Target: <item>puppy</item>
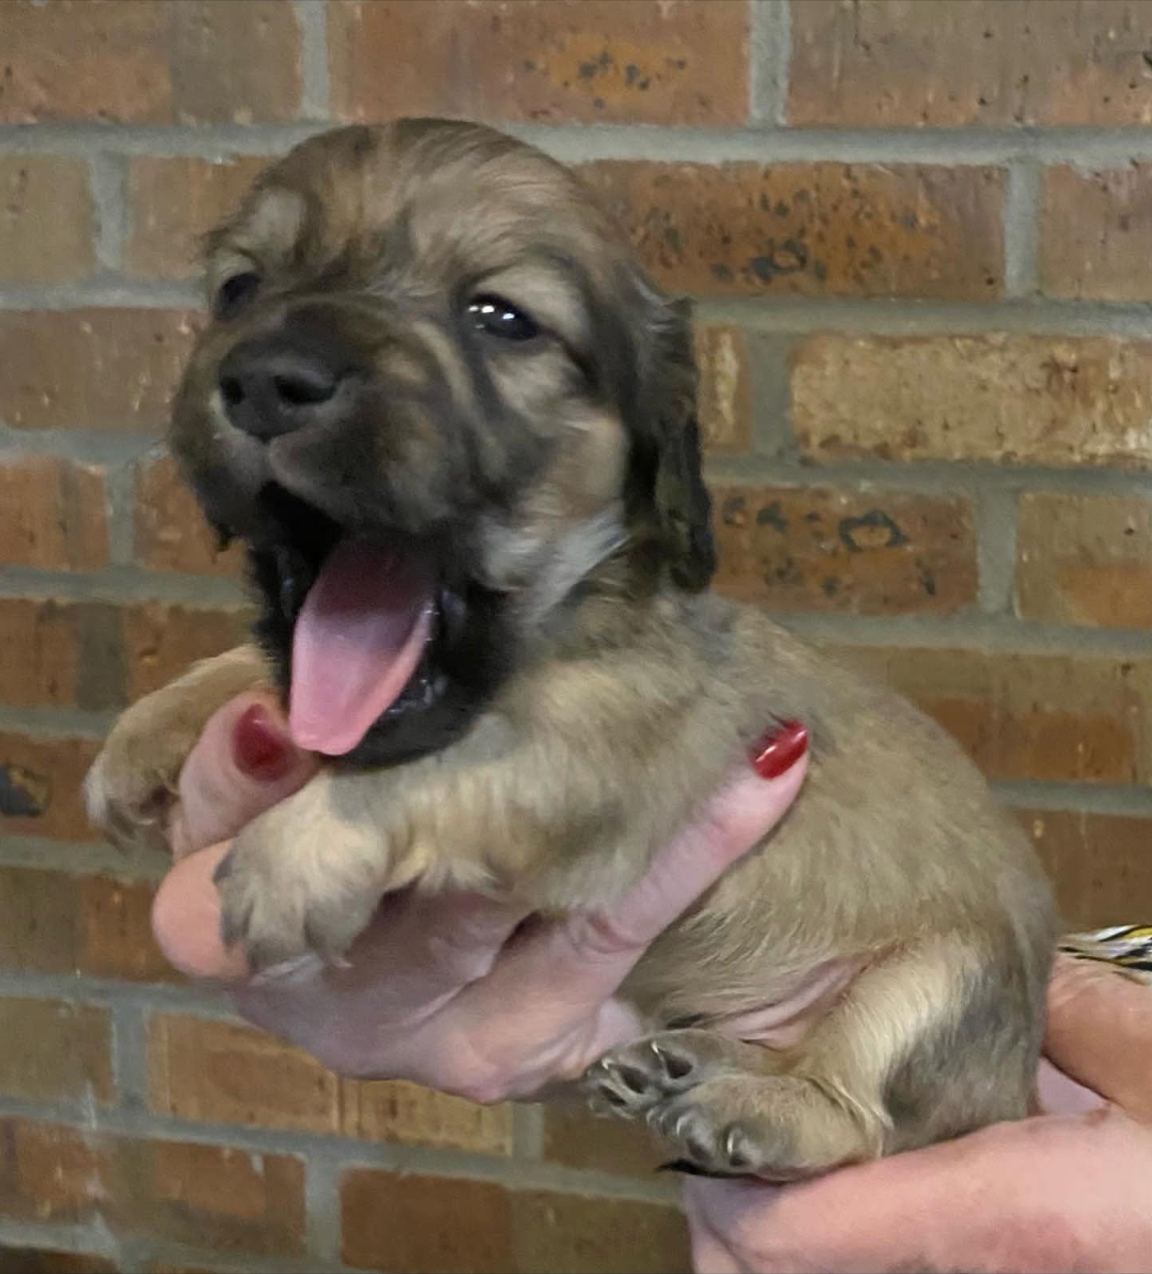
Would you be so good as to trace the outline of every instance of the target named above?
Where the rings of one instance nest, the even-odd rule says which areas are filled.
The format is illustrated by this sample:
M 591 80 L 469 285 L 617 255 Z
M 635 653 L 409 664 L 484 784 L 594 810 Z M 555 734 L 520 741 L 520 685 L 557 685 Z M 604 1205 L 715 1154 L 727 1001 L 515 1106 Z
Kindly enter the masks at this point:
M 772 723 L 798 718 L 810 727 L 813 756 L 805 790 L 788 818 L 650 949 L 622 990 L 650 1025 L 651 1037 L 605 1056 L 583 1081 L 606 1108 L 649 1121 L 697 1171 L 789 1180 L 1026 1114 L 1035 1078 L 1054 925 L 1048 887 L 1029 847 L 951 739 L 907 703 L 825 661 L 759 613 L 706 592 L 713 566 L 708 496 L 701 481 L 689 315 L 643 276 L 614 226 L 569 172 L 537 151 L 482 126 L 410 120 L 331 132 L 305 142 L 261 176 L 237 213 L 211 236 L 207 261 L 214 316 L 196 345 L 175 403 L 171 445 L 213 525 L 245 542 L 262 611 L 253 645 L 212 660 L 132 708 L 114 728 L 86 786 L 93 820 L 121 840 L 147 833 L 161 818 L 183 761 L 209 715 L 242 689 L 272 685 L 284 692 L 296 741 L 330 759 L 318 778 L 239 835 L 218 876 L 226 941 L 243 944 L 255 970 L 344 953 L 388 890 L 461 888 L 514 897 L 542 913 L 601 907 L 637 881 L 659 847 L 702 807 Z M 731 1038 L 759 1014 L 814 987 L 830 988 L 795 1045 L 771 1050 Z

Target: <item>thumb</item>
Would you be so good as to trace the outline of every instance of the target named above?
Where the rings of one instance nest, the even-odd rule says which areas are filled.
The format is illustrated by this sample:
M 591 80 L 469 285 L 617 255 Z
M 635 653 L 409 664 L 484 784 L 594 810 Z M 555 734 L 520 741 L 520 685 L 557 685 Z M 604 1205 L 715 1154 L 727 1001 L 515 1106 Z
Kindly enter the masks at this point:
M 170 835 L 176 859 L 236 835 L 248 822 L 304 786 L 320 767 L 315 756 L 295 746 L 278 704 L 272 696 L 248 693 L 231 700 L 209 720 L 181 773 Z

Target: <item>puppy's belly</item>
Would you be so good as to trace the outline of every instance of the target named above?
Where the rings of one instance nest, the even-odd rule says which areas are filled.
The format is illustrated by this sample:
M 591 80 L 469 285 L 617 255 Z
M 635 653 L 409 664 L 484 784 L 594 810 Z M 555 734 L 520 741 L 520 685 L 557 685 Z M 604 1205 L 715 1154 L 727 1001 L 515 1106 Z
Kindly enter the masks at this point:
M 731 1037 L 778 1048 L 791 1047 L 803 1041 L 813 1026 L 843 998 L 869 961 L 859 956 L 820 961 L 805 969 L 792 968 L 784 976 L 770 974 L 750 984 L 744 969 L 738 971 L 709 1008 L 710 995 L 702 988 L 691 1011 L 683 1012 L 685 984 L 666 997 L 645 982 L 643 962 L 621 992 L 622 999 L 633 1000 L 653 1028 L 687 1024 L 711 1028 Z

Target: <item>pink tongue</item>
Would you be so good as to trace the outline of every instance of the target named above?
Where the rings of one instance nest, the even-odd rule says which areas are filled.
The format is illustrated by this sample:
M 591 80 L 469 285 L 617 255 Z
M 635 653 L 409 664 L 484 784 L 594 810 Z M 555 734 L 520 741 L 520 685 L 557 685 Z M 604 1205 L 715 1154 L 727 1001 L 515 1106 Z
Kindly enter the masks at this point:
M 292 736 L 299 747 L 337 757 L 355 748 L 380 714 L 396 700 L 418 665 L 430 632 L 432 608 L 432 581 L 414 560 L 362 541 L 345 540 L 330 554 L 306 597 L 295 625 L 289 717 Z

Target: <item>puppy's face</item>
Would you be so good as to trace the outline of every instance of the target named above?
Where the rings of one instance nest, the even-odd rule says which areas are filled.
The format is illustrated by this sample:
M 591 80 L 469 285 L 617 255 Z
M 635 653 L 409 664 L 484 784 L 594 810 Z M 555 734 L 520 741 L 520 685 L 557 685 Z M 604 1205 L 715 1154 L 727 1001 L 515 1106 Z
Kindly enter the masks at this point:
M 261 633 L 289 684 L 293 730 L 304 745 L 360 762 L 396 760 L 441 746 L 462 728 L 576 588 L 612 558 L 634 588 L 704 587 L 713 564 L 692 408 L 694 384 L 686 319 L 640 275 L 612 227 L 570 174 L 540 153 L 486 128 L 442 121 L 403 121 L 383 127 L 343 129 L 305 142 L 261 177 L 235 217 L 211 236 L 208 269 L 213 318 L 195 349 L 176 402 L 172 446 L 214 525 L 246 540 L 265 605 Z

